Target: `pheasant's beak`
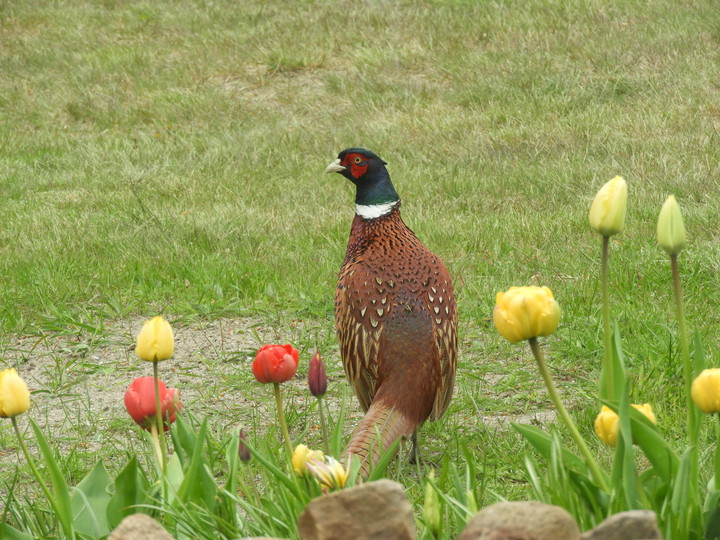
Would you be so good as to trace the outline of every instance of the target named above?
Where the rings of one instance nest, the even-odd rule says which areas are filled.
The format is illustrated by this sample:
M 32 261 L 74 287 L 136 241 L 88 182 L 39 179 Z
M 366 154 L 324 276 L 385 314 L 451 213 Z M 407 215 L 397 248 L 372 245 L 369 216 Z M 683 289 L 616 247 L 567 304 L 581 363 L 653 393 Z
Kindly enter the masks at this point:
M 325 173 L 338 172 L 340 172 L 346 170 L 346 167 L 342 166 L 339 158 L 338 158 L 330 164 L 325 170 Z

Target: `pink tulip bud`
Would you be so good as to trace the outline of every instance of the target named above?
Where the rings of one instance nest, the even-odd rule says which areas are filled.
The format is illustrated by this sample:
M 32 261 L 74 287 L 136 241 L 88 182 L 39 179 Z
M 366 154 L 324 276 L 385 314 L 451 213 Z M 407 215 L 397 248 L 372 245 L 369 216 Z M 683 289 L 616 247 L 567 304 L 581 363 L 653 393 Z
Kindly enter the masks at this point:
M 246 445 L 244 444 L 247 440 L 247 436 L 244 430 L 245 429 L 241 429 L 239 435 L 240 439 L 238 449 L 238 454 L 241 461 L 248 462 L 251 460 L 252 456 L 250 451 Z
M 318 352 L 316 352 L 310 360 L 308 372 L 308 383 L 311 394 L 316 397 L 320 397 L 324 395 L 327 389 L 328 380 L 324 364 Z

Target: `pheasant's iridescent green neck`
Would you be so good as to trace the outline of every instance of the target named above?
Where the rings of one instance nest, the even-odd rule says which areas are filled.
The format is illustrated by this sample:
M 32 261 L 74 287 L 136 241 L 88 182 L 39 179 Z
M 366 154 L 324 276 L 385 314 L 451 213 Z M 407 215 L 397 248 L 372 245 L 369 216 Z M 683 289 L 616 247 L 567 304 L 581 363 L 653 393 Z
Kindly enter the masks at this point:
M 372 175 L 367 174 L 356 182 L 356 213 L 366 219 L 374 219 L 390 213 L 399 203 L 400 199 L 392 184 L 388 172 L 383 166 L 380 170 L 374 171 Z

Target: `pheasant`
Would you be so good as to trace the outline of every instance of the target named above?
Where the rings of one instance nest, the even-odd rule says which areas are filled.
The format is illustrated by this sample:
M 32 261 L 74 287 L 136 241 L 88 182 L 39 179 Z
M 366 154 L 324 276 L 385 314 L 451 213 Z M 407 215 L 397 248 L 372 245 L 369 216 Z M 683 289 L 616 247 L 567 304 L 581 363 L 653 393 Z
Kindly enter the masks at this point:
M 456 368 L 457 344 L 457 313 L 451 277 L 442 261 L 424 246 L 400 216 L 400 199 L 393 186 L 383 160 L 372 152 L 361 148 L 351 148 L 342 151 L 325 171 L 339 173 L 356 185 L 356 211 L 343 264 L 339 274 L 335 299 L 335 323 L 344 369 L 365 416 L 354 432 L 345 452 L 360 460 L 362 476 L 366 478 L 384 450 L 389 448 L 397 439 L 413 436 L 412 460 L 417 456 L 417 429 L 426 419 L 435 420 L 443 415 L 452 397 Z

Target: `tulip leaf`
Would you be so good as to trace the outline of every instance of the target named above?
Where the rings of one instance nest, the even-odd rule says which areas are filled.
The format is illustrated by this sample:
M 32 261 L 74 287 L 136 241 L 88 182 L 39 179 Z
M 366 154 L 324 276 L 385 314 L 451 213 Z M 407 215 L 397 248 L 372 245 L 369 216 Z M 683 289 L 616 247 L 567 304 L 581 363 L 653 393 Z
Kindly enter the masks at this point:
M 184 478 L 177 492 L 178 499 L 184 503 L 191 503 L 203 506 L 208 509 L 212 509 L 214 505 L 214 499 L 216 491 L 216 484 L 213 475 L 209 472 L 204 460 L 203 448 L 205 441 L 207 429 L 207 417 L 203 422 L 199 432 L 195 440 L 195 446 L 192 451 L 191 458 L 189 464 L 184 472 Z
M 705 524 L 705 538 L 715 538 L 720 537 L 720 491 L 714 490 L 714 479 L 711 479 L 709 489 L 705 501 L 703 513 L 703 520 Z
M 379 459 L 369 474 L 368 481 L 372 481 L 380 479 L 384 477 L 387 467 L 397 453 L 401 440 L 402 439 L 398 439 L 386 450 L 382 452 Z
M 332 431 L 330 444 L 330 448 L 333 455 L 338 456 L 342 453 L 343 447 L 343 429 L 345 425 L 345 415 L 347 390 L 345 387 L 343 390 L 339 412 Z
M 282 483 L 298 498 L 303 497 L 294 479 L 289 478 L 286 474 L 272 463 L 264 456 L 255 449 L 247 440 L 245 443 L 254 458 L 255 458 L 271 473 L 274 478 Z
M 693 448 L 687 448 L 680 460 L 679 467 L 675 476 L 672 487 L 671 508 L 672 512 L 677 514 L 688 507 L 690 492 L 690 480 Z
M 552 437 L 541 430 L 533 426 L 522 424 L 512 423 L 513 428 L 515 429 L 548 460 L 551 460 L 552 446 Z M 584 472 L 586 467 L 582 459 L 575 454 L 562 447 L 562 458 L 563 462 L 573 469 L 579 472 Z
M 35 435 L 39 449 L 43 457 L 55 492 L 53 498 L 49 501 L 55 511 L 57 517 L 66 536 L 73 539 L 75 535 L 72 521 L 72 511 L 69 490 L 65 479 L 46 439 L 42 432 L 31 417 L 29 421 Z
M 80 482 L 74 489 L 70 500 L 72 509 L 75 528 L 79 532 L 95 538 L 105 536 L 111 532 L 107 517 L 107 507 L 111 499 L 110 490 L 112 481 L 101 460 Z
M 175 421 L 171 427 L 170 432 L 176 454 L 184 468 L 187 461 L 193 453 L 196 445 L 196 436 L 194 432 L 182 415 L 178 414 Z
M 21 532 L 7 524 L 3 523 L 4 524 L 0 524 L 0 538 L 7 540 L 33 540 L 37 537 L 31 536 Z
M 124 468 L 117 476 L 114 483 L 115 491 L 107 505 L 107 519 L 110 526 L 113 529 L 119 525 L 123 518 L 135 513 L 141 512 L 140 506 L 149 502 L 149 498 L 147 492 L 148 486 L 148 482 L 140 467 L 136 456 L 133 456 Z

